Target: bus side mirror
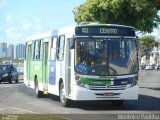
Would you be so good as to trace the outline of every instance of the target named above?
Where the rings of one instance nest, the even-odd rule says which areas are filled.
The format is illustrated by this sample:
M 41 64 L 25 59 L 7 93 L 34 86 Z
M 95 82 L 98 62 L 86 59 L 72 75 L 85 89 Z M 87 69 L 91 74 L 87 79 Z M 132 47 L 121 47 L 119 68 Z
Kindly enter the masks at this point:
M 69 45 L 70 49 L 75 49 L 75 38 L 70 38 L 69 41 Z

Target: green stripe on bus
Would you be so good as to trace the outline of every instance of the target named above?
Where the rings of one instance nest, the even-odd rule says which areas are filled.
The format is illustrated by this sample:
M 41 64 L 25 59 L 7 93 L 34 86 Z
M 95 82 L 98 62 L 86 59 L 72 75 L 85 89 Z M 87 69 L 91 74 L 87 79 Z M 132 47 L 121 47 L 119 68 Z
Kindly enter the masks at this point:
M 110 85 L 111 84 L 111 80 L 107 80 L 106 78 L 106 80 L 96 79 L 92 78 L 94 79 L 90 78 L 80 78 L 80 79 L 84 84 L 95 85 Z

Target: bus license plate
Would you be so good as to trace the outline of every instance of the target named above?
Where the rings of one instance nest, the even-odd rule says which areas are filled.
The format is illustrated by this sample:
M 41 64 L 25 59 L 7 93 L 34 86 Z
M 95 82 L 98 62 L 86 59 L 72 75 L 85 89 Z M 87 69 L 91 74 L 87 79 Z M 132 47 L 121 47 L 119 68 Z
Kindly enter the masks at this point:
M 113 96 L 115 94 L 111 93 L 104 93 L 103 96 Z

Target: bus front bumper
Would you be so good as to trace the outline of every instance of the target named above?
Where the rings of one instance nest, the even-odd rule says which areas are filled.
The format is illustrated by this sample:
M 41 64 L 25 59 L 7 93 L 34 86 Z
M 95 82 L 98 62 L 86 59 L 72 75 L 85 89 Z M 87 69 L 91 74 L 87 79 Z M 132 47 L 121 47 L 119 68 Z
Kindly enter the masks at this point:
M 85 100 L 138 100 L 138 94 L 139 88 L 137 84 L 136 86 L 128 88 L 127 88 L 124 90 L 92 90 L 85 88 L 77 86 L 74 87 L 73 93 L 71 99 L 74 100 L 82 101 Z

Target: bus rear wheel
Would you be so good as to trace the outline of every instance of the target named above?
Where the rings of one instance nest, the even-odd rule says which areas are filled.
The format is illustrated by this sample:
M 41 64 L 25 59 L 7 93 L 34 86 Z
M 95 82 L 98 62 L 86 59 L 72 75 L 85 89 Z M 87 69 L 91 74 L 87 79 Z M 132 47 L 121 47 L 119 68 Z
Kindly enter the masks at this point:
M 37 77 L 35 80 L 35 90 L 37 98 L 41 98 L 43 96 L 43 92 L 39 90 Z
M 67 107 L 70 105 L 70 100 L 65 97 L 65 91 L 63 81 L 60 86 L 60 92 L 59 93 L 60 101 L 62 104 L 62 106 Z
M 113 100 L 112 103 L 112 105 L 118 107 L 122 106 L 122 105 L 124 101 L 125 100 Z

